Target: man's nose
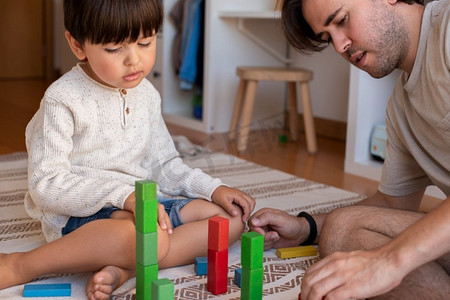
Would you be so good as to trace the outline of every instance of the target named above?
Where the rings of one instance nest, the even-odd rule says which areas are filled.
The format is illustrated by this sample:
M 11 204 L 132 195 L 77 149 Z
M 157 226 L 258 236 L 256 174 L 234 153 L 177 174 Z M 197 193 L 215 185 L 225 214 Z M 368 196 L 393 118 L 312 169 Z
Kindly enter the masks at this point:
M 336 32 L 332 38 L 332 42 L 336 52 L 337 52 L 340 54 L 345 54 L 345 53 L 349 48 L 351 45 L 351 40 L 342 32 Z

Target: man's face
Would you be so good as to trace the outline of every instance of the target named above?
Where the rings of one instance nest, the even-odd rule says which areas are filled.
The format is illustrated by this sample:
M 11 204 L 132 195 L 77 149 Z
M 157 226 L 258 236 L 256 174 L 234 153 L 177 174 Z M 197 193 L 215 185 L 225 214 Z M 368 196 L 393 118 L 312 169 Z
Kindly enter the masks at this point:
M 384 0 L 303 0 L 303 13 L 304 17 L 316 35 L 323 40 L 332 43 L 336 51 L 355 66 L 367 72 L 376 79 L 387 75 L 400 65 L 405 57 L 410 43 L 407 29 L 402 18 L 396 14 L 393 5 Z

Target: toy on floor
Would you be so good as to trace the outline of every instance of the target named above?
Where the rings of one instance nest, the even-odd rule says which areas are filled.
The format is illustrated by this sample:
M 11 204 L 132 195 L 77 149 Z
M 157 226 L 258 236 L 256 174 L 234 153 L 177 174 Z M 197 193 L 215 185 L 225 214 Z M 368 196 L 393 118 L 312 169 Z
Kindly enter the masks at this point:
M 194 268 L 196 275 L 200 276 L 205 275 L 207 275 L 207 257 L 196 257 L 194 261 Z
M 226 293 L 227 291 L 228 267 L 228 255 L 229 233 L 229 219 L 217 216 L 216 217 L 210 218 L 208 224 L 208 241 L 207 274 L 207 290 L 216 295 Z
M 71 283 L 63 283 L 61 284 L 25 284 L 23 292 L 23 297 L 58 297 L 71 296 Z
M 235 270 L 234 281 L 237 286 L 241 287 L 242 272 L 242 268 L 236 268 Z
M 258 299 L 262 299 L 264 270 L 263 266 L 264 238 L 261 234 L 254 232 L 248 232 L 241 235 L 241 263 L 242 267 L 241 290 L 241 299 L 250 299 L 254 300 Z
M 276 251 L 276 255 L 280 258 L 284 259 L 298 257 L 310 256 L 314 256 L 317 255 L 317 251 L 316 247 L 312 246 L 297 246 L 299 247 L 278 248 Z
M 281 143 L 286 143 L 288 142 L 288 138 L 286 134 L 279 134 L 278 139 L 280 144 Z

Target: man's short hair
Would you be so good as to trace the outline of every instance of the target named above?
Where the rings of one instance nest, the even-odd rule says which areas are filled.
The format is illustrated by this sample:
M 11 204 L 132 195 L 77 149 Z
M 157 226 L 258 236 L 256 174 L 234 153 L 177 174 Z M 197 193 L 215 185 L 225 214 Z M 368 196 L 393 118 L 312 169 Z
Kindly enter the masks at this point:
M 120 43 L 125 41 L 134 42 L 138 39 L 142 29 L 145 38 L 157 33 L 162 25 L 163 19 L 163 9 L 161 0 L 64 0 L 64 24 L 67 31 L 82 45 L 87 41 L 94 44 Z
M 317 52 L 321 51 L 328 46 L 328 43 L 318 39 L 316 35 L 303 16 L 302 9 L 302 0 L 284 0 L 282 8 L 282 27 L 287 40 L 298 52 L 306 53 L 315 51 Z M 410 4 L 418 3 L 423 5 L 423 0 L 398 0 L 399 2 L 403 2 Z M 376 1 L 378 0 L 371 0 Z

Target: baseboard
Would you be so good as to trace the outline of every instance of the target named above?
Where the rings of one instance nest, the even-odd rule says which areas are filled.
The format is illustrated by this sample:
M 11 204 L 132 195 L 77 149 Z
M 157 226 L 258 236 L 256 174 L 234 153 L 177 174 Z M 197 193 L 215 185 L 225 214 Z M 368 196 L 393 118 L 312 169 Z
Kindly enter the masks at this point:
M 315 117 L 314 116 L 314 121 L 316 133 L 317 136 L 322 137 L 334 139 L 342 141 L 346 141 L 346 134 L 347 124 L 344 122 Z M 228 140 L 225 138 L 218 138 L 218 136 L 225 136 L 227 133 L 217 133 L 210 135 L 205 133 L 192 130 L 184 127 L 171 124 L 167 124 L 169 131 L 174 135 L 184 135 L 189 138 L 192 142 L 203 145 L 210 143 L 216 143 L 220 140 Z M 303 115 L 299 113 L 299 131 L 304 133 Z M 289 124 L 286 112 L 284 124 Z M 217 136 L 214 139 L 213 136 Z
M 346 137 L 347 123 L 345 122 L 332 120 L 316 117 L 314 117 L 314 121 L 316 133 L 317 136 L 336 139 L 338 140 L 345 141 Z M 299 114 L 299 131 L 304 132 L 303 114 Z M 288 119 L 288 112 L 285 115 L 285 124 L 289 124 Z

